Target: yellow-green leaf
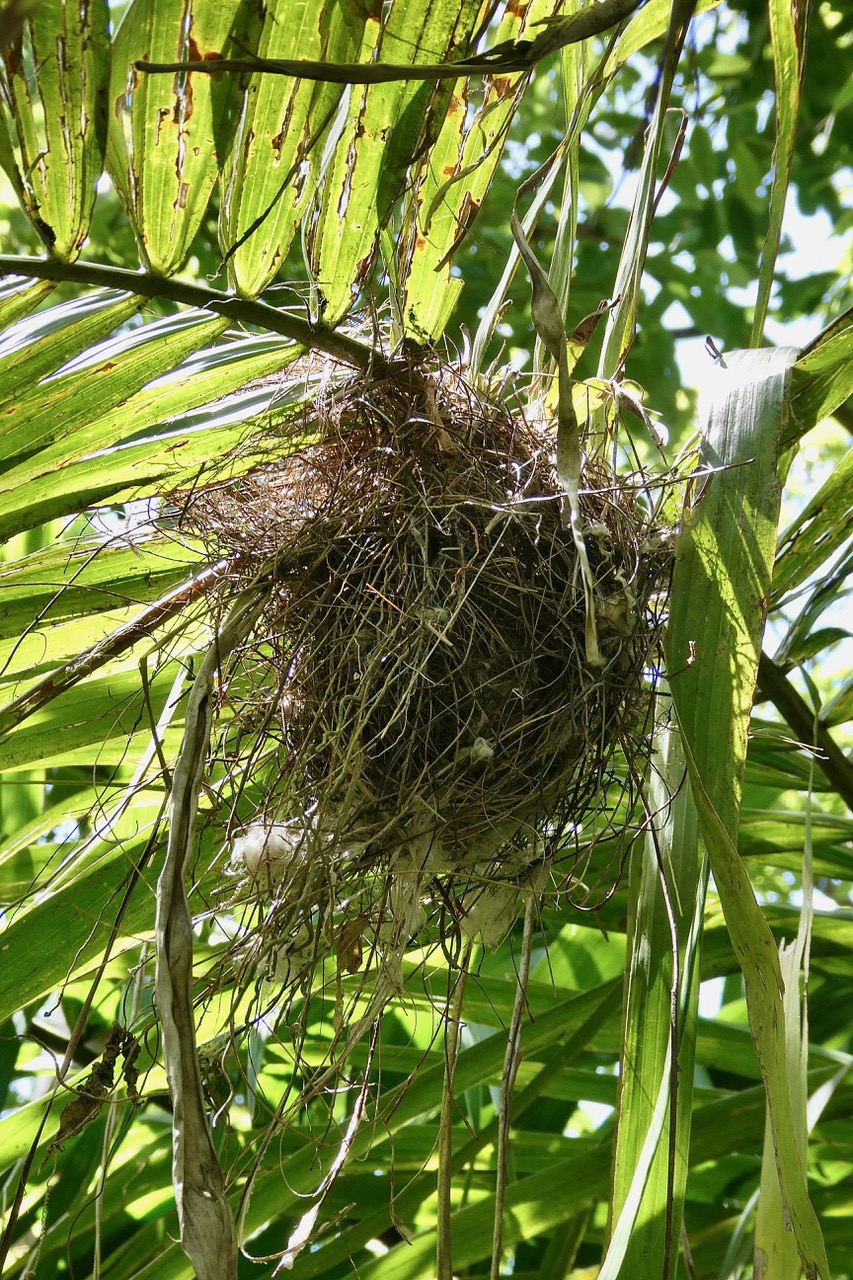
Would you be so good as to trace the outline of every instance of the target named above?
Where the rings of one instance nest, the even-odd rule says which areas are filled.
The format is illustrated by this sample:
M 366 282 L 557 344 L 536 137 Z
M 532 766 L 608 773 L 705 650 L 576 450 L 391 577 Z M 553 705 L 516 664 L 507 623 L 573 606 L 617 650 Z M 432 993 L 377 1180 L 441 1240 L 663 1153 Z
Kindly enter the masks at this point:
M 231 152 L 220 214 L 220 239 L 237 289 L 242 295 L 254 297 L 276 276 L 303 216 L 315 196 L 325 144 L 342 91 L 340 86 L 297 80 L 283 80 L 257 72 L 249 78 L 238 131 Z M 286 0 L 266 7 L 257 54 L 266 59 L 294 57 L 335 62 L 353 61 L 359 48 L 365 21 L 362 7 L 348 2 L 332 8 L 309 0 Z
M 169 276 L 181 267 L 205 213 L 236 124 L 239 88 L 234 78 L 182 73 L 166 76 L 143 76 L 132 68 L 136 59 L 178 61 L 223 54 L 232 35 L 247 37 L 244 27 L 249 0 L 219 0 L 214 4 L 181 0 L 166 5 L 156 0 L 132 0 L 115 37 L 109 91 L 109 123 L 108 168 L 127 210 L 146 261 L 155 273 Z
M 666 649 L 673 698 L 705 842 L 731 940 L 744 976 L 750 1027 L 766 1090 L 784 1202 L 808 1276 L 829 1275 L 819 1222 L 809 1199 L 802 1159 L 796 1141 L 786 1062 L 781 976 L 775 942 L 759 907 L 736 844 L 747 736 L 772 574 L 780 500 L 777 463 L 785 416 L 787 373 L 798 352 L 790 347 L 729 354 L 719 368 L 702 449 L 702 462 L 712 471 L 705 491 L 687 516 L 678 545 Z
M 452 93 L 452 82 L 413 83 L 400 80 L 367 87 L 351 86 L 347 110 L 332 160 L 323 178 L 321 203 L 313 240 L 313 267 L 324 302 L 323 318 L 330 324 L 338 323 L 369 276 L 380 230 L 386 225 L 396 202 L 405 190 L 413 158 L 422 154 L 436 139 Z M 426 6 L 419 0 L 395 0 L 385 19 L 368 16 L 358 60 L 411 64 L 444 62 L 466 49 L 479 14 L 479 5 L 470 0 L 438 0 Z
M 25 24 L 23 37 L 12 47 L 2 72 L 11 113 L 10 126 L 0 129 L 0 160 L 10 177 L 26 213 L 51 255 L 66 262 L 75 259 L 88 233 L 98 180 L 103 170 L 107 125 L 107 84 L 109 73 L 108 9 L 106 0 L 40 0 Z

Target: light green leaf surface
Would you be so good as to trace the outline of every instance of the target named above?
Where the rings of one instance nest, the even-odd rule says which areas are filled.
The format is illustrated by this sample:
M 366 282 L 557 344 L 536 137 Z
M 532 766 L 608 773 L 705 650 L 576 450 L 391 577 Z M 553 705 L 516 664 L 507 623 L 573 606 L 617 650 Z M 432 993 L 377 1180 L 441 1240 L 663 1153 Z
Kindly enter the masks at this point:
M 631 869 L 628 932 L 632 945 L 626 975 L 626 1001 L 610 1214 L 612 1234 L 600 1277 L 672 1274 L 680 1243 L 682 1211 L 687 1178 L 697 1020 L 699 953 L 708 866 L 699 846 L 697 813 L 688 787 L 683 786 L 686 767 L 677 730 L 660 723 L 657 734 L 658 749 L 652 761 L 647 806 L 656 817 L 654 829 L 635 847 Z
M 802 0 L 768 0 L 769 19 L 775 78 L 775 111 L 776 133 L 767 230 L 759 266 L 758 292 L 751 334 L 751 345 L 758 346 L 762 342 L 768 314 L 787 196 L 790 185 L 800 108 L 806 49 L 806 34 L 810 6 Z
M 507 128 L 513 116 L 519 76 L 488 76 L 482 84 L 461 79 L 453 85 L 442 130 L 405 199 L 403 212 L 399 270 L 404 283 L 402 305 L 405 326 L 419 339 L 434 340 L 442 334 L 463 285 L 451 272 L 452 254 L 471 228 L 503 154 Z M 494 35 L 495 44 L 521 38 L 538 21 L 554 12 L 553 0 L 536 0 L 523 12 L 509 8 Z
M 16 278 L 11 281 L 4 280 L 0 286 L 0 329 L 5 330 L 9 326 L 15 325 L 31 313 L 56 287 L 52 282 L 43 281 L 20 283 Z
M 0 406 L 18 402 L 22 397 L 22 389 L 31 388 L 58 370 L 68 361 L 102 341 L 114 330 L 125 324 L 142 306 L 142 299 L 118 295 L 112 292 L 98 291 L 85 297 L 40 312 L 27 323 L 12 324 L 4 331 L 0 360 Z
M 313 270 L 324 301 L 323 319 L 333 326 L 348 310 L 369 274 L 380 230 L 386 226 L 394 204 L 405 189 L 413 158 L 431 146 L 438 135 L 453 94 L 452 82 L 410 83 L 401 80 L 368 87 L 352 86 L 337 145 L 323 180 L 318 220 L 313 236 Z M 438 0 L 426 7 L 417 0 L 395 0 L 384 23 L 368 18 L 358 60 L 408 64 L 444 62 L 466 51 L 478 18 L 479 6 L 471 0 Z
M 100 858 L 97 866 L 83 874 L 40 906 L 39 910 L 16 917 L 3 934 L 4 961 L 0 978 L 0 1009 L 17 1009 L 62 986 L 70 972 L 72 976 L 87 969 L 103 952 L 116 919 L 123 889 L 133 865 L 128 855 L 143 853 L 144 840 L 137 846 L 129 845 Z M 147 868 L 142 882 L 138 885 L 122 923 L 123 936 L 133 939 L 152 929 L 150 896 L 153 891 L 155 876 Z
M 703 448 L 703 460 L 716 471 L 687 520 L 677 548 L 666 654 L 675 706 L 711 866 L 733 944 L 744 974 L 751 1031 L 767 1091 L 783 1196 L 807 1273 L 829 1276 L 820 1228 L 806 1189 L 805 1171 L 796 1141 L 786 1063 L 781 978 L 775 946 L 735 846 L 747 736 L 773 564 L 780 497 L 776 468 L 785 415 L 787 371 L 796 356 L 795 350 L 784 348 L 728 355 L 713 394 Z
M 8 124 L 0 118 L 0 161 L 10 177 L 27 214 L 49 252 L 62 261 L 75 259 L 88 233 L 98 182 L 103 168 L 107 127 L 107 88 L 109 69 L 108 6 L 106 0 L 73 3 L 69 0 L 40 0 L 27 19 L 23 41 L 11 50 L 3 68 L 4 97 L 12 112 Z
M 0 566 L 0 638 L 20 639 L 31 624 L 55 626 L 68 620 L 121 609 L 127 610 L 155 599 L 187 576 L 198 562 L 199 551 L 176 540 L 134 547 L 105 545 L 102 539 L 92 539 L 71 548 L 55 544 L 22 558 Z
M 314 199 L 341 89 L 337 86 L 256 74 L 248 79 L 238 130 L 229 156 L 220 212 L 220 241 L 226 255 L 239 245 L 229 260 L 231 274 L 239 294 L 256 297 L 278 273 L 303 217 Z M 262 58 L 298 57 L 333 62 L 354 62 L 362 40 L 366 13 L 350 0 L 333 8 L 307 0 L 282 0 L 265 6 L 257 53 Z
M 209 408 L 210 399 L 239 387 L 250 377 L 273 374 L 298 353 L 292 346 L 277 345 L 255 357 L 248 353 L 229 368 L 218 363 L 211 370 L 142 389 L 111 412 L 86 424 L 83 414 L 71 442 L 56 443 L 0 478 L 0 529 L 6 536 L 89 505 L 115 503 L 192 486 L 205 471 L 212 470 L 211 479 L 236 474 L 266 459 L 275 446 L 262 438 L 255 447 L 245 447 L 233 462 L 225 462 L 246 442 L 251 420 L 270 406 L 274 385 Z M 117 445 L 123 438 L 143 431 L 150 426 L 161 429 L 138 442 Z M 298 446 L 301 436 L 294 436 L 292 447 Z M 203 341 L 210 333 L 197 335 Z
M 58 460 L 81 455 L 102 446 L 105 439 L 96 427 L 106 410 L 124 410 L 127 400 L 147 383 L 168 372 L 228 326 L 225 320 L 202 315 L 184 314 L 134 330 L 92 349 L 85 358 L 64 372 L 25 391 L 10 404 L 5 415 L 7 428 L 0 444 L 0 460 L 6 465 L 0 488 L 3 495 L 37 475 L 45 464 L 55 468 Z M 133 431 L 132 417 L 122 411 L 127 435 Z M 0 510 L 6 504 L 0 496 Z
M 226 53 L 232 36 L 245 46 L 248 33 L 246 26 L 253 7 L 249 0 L 219 0 L 214 4 L 190 0 L 165 5 L 153 0 L 132 0 L 114 37 L 109 97 L 109 143 L 107 155 L 108 169 L 125 204 L 146 262 L 156 274 L 168 275 L 180 269 L 201 222 L 233 136 L 238 102 L 238 88 L 232 76 L 220 78 L 190 73 L 171 76 L 143 76 L 132 68 L 135 60 L 179 61 Z
M 56 700 L 0 743 L 0 769 L 9 771 L 38 764 L 47 766 L 64 762 L 111 766 L 127 763 L 145 746 L 151 735 L 137 668 L 90 681 Z M 155 714 L 159 712 L 165 695 L 165 691 L 153 699 Z
M 801 1280 L 802 1265 L 794 1235 L 787 1229 L 774 1148 L 772 1125 L 768 1114 L 762 1159 L 762 1170 L 755 1227 L 754 1256 L 754 1280 Z M 800 989 L 803 978 L 796 942 L 780 947 L 780 965 L 784 986 L 783 1004 L 785 1020 L 786 1060 L 792 1099 L 792 1113 L 795 1125 L 793 1136 L 799 1147 L 804 1166 L 807 1159 L 807 1142 L 806 1091 L 807 1024 L 803 1025 L 800 1003 Z
M 847 311 L 831 324 L 805 350 L 791 370 L 791 411 L 784 438 L 784 444 L 793 442 L 825 418 L 853 394 L 853 312 Z

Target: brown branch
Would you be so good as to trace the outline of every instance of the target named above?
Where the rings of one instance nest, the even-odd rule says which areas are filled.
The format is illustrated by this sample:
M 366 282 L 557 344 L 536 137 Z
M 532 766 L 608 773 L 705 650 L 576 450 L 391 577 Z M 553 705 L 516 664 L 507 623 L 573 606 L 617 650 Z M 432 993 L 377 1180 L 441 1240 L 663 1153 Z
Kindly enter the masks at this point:
M 813 711 L 789 681 L 782 667 L 762 652 L 759 663 L 758 686 L 761 697 L 771 701 L 801 742 L 815 748 L 815 759 L 828 779 L 849 808 L 853 811 L 853 765 L 824 726 L 818 724 L 815 732 L 815 719 Z
M 161 1047 L 173 1110 L 173 1186 L 183 1249 L 200 1280 L 237 1280 L 237 1246 L 234 1219 L 226 1194 L 226 1185 L 206 1116 L 197 1052 L 193 1004 L 193 931 L 185 878 L 192 859 L 199 792 L 207 763 L 215 682 L 221 663 L 248 634 L 265 602 L 265 587 L 253 586 L 240 595 L 198 669 L 187 704 L 184 734 L 173 775 L 168 846 L 157 888 L 155 993 L 161 1030 Z
M 255 326 L 281 335 L 308 349 L 316 349 L 364 372 L 387 373 L 392 366 L 386 357 L 372 348 L 349 337 L 264 303 L 149 273 L 87 262 L 68 263 L 47 259 L 0 255 L 0 277 L 15 276 L 81 284 L 118 290 L 152 299 L 161 298 L 221 315 L 236 323 Z
M 0 739 L 38 710 L 141 640 L 149 636 L 153 630 L 184 609 L 189 603 L 212 590 L 221 581 L 225 567 L 224 562 L 205 570 L 192 579 L 148 606 L 137 616 L 97 643 L 44 677 L 40 681 L 0 710 Z
M 326 83 L 367 85 L 397 81 L 433 81 L 462 78 L 477 75 L 503 75 L 531 71 L 541 59 L 553 52 L 601 33 L 614 26 L 639 8 L 641 0 L 602 0 L 578 13 L 543 20 L 539 25 L 545 28 L 534 40 L 508 41 L 481 54 L 458 60 L 436 64 L 331 63 L 298 59 L 265 59 L 257 57 L 237 59 L 211 57 L 202 60 L 162 63 L 139 61 L 134 63 L 135 70 L 150 74 L 196 72 L 204 74 L 261 72 Z
M 452 1261 L 452 1219 L 453 1133 L 452 1126 L 456 1105 L 453 1088 L 453 1080 L 458 1058 L 463 1001 L 470 965 L 473 944 L 469 938 L 452 990 L 448 993 L 447 1016 L 448 1020 L 445 1041 L 445 1066 L 440 1117 L 439 1121 L 436 1226 L 436 1280 L 453 1280 L 454 1271 Z
M 535 908 L 535 895 L 528 889 L 525 906 L 524 929 L 517 975 L 516 994 L 509 1028 L 501 1081 L 498 1109 L 498 1133 L 495 1153 L 496 1167 L 495 1199 L 490 1280 L 498 1280 L 501 1270 L 506 1189 L 508 1180 L 513 1091 L 522 1057 L 521 1042 L 522 1021 L 527 1010 L 528 988 Z

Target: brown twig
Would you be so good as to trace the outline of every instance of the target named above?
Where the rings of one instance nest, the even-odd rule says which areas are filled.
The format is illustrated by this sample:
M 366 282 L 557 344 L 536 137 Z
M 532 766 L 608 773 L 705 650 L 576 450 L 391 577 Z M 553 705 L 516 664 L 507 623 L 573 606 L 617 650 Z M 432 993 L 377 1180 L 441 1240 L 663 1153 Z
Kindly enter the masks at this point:
M 259 72 L 324 83 L 368 85 L 398 81 L 435 81 L 481 75 L 503 75 L 531 71 L 540 60 L 566 46 L 590 38 L 614 26 L 639 8 L 641 0 L 602 0 L 577 13 L 548 19 L 540 23 L 545 29 L 532 40 L 508 41 L 481 54 L 458 60 L 435 64 L 333 63 L 300 59 L 267 59 L 256 57 L 240 59 L 210 57 L 201 60 L 161 63 L 138 61 L 134 63 L 135 70 L 150 74 L 196 72 L 204 74 Z
M 181 1243 L 200 1280 L 234 1280 L 237 1272 L 237 1247 L 233 1216 L 225 1192 L 225 1183 L 207 1123 L 196 1045 L 193 1009 L 193 933 L 185 880 L 192 853 L 199 792 L 208 755 L 214 682 L 221 663 L 247 635 L 263 605 L 267 589 L 255 586 L 241 593 L 197 672 L 186 710 L 184 736 L 173 775 L 168 850 L 157 888 L 156 941 L 156 994 L 164 1062 L 173 1108 L 173 1186 L 181 1231 Z
M 503 1218 L 508 1172 L 513 1091 L 521 1059 L 521 1027 L 527 1004 L 533 927 L 535 915 L 535 896 L 529 892 L 525 908 L 524 929 L 517 978 L 516 995 L 507 1040 L 507 1045 L 501 1081 L 498 1115 L 498 1137 L 496 1147 L 496 1179 L 491 1270 L 491 1280 L 500 1280 L 503 1240 Z
M 814 713 L 789 680 L 783 669 L 763 651 L 759 660 L 758 685 L 761 696 L 772 702 L 801 742 L 816 748 L 815 760 L 849 809 L 853 810 L 853 766 L 827 729 L 818 722 L 816 729 Z
M 469 940 L 460 965 L 453 990 L 448 1000 L 448 1010 L 445 1040 L 445 1066 L 439 1134 L 439 1163 L 437 1181 L 437 1249 L 436 1266 L 437 1280 L 453 1280 L 452 1247 L 452 1208 L 451 1199 L 453 1170 L 452 1149 L 452 1122 L 455 1105 L 453 1081 L 458 1056 L 463 1000 L 470 964 L 472 945 Z
M 0 710 L 0 738 L 57 697 L 130 648 L 197 599 L 207 594 L 221 582 L 226 565 L 220 562 L 151 604 L 138 615 L 99 642 L 51 672 Z
M 379 352 L 345 335 L 264 303 L 149 273 L 87 262 L 70 263 L 30 257 L 0 255 L 0 278 L 14 276 L 80 284 L 118 290 L 151 299 L 158 298 L 195 307 L 223 316 L 237 324 L 255 326 L 288 338 L 307 350 L 316 349 L 360 371 L 387 371 L 395 365 Z

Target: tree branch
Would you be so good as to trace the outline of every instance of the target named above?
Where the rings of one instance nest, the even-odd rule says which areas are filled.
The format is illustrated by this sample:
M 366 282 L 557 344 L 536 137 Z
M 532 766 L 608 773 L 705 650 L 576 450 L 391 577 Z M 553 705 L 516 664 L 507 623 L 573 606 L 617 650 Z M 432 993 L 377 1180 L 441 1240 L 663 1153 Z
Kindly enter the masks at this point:
M 818 724 L 815 733 L 815 719 L 813 711 L 789 681 L 782 667 L 762 652 L 759 663 L 758 687 L 761 697 L 771 702 L 800 740 L 815 748 L 817 762 L 828 779 L 849 808 L 853 811 L 853 765 L 824 726 Z
M 146 607 L 141 613 L 95 644 L 46 675 L 29 689 L 0 709 L 0 740 L 35 712 L 132 647 L 141 640 L 150 637 L 152 631 L 186 608 L 192 602 L 213 590 L 223 579 L 227 567 L 226 562 L 219 562 Z
M 173 1186 L 181 1233 L 181 1245 L 200 1280 L 237 1280 L 237 1249 L 235 1223 L 226 1192 L 226 1182 L 213 1141 L 205 1109 L 197 1051 L 193 998 L 193 923 L 188 904 L 186 878 L 192 859 L 199 793 L 207 764 L 215 683 L 221 664 L 249 633 L 264 605 L 269 588 L 256 584 L 240 594 L 213 641 L 195 677 L 186 708 L 184 733 L 173 776 L 168 847 L 157 887 L 155 992 L 161 1031 L 161 1047 L 173 1110 Z
M 474 75 L 503 75 L 529 71 L 546 56 L 568 45 L 592 37 L 614 26 L 639 8 L 641 0 L 602 0 L 577 13 L 546 19 L 537 24 L 545 29 L 532 40 L 510 41 L 468 58 L 435 64 L 332 63 L 299 59 L 265 59 L 256 57 L 240 59 L 210 57 L 202 60 L 162 63 L 139 61 L 134 63 L 135 70 L 150 74 L 196 72 L 204 74 L 261 72 L 326 83 L 366 85 L 396 81 L 433 81 L 464 78 Z
M 493 75 L 519 73 L 529 69 L 527 50 L 531 49 L 531 41 L 519 41 L 497 47 L 479 58 L 434 64 L 352 63 L 335 63 L 302 59 L 268 59 L 257 56 L 240 58 L 216 58 L 158 63 L 138 59 L 133 65 L 135 70 L 147 74 L 167 74 L 192 73 L 219 75 L 224 73 L 243 74 L 258 73 L 285 76 L 293 79 L 344 85 L 368 85 L 404 81 L 433 81 L 464 78 L 474 75 Z
M 143 272 L 87 262 L 69 263 L 46 259 L 0 255 L 0 277 L 17 276 L 109 288 L 149 298 L 160 298 L 219 314 L 237 323 L 255 326 L 281 335 L 308 349 L 315 349 L 364 372 L 388 373 L 394 364 L 372 348 L 349 337 L 259 301 L 248 300 L 223 292 Z

